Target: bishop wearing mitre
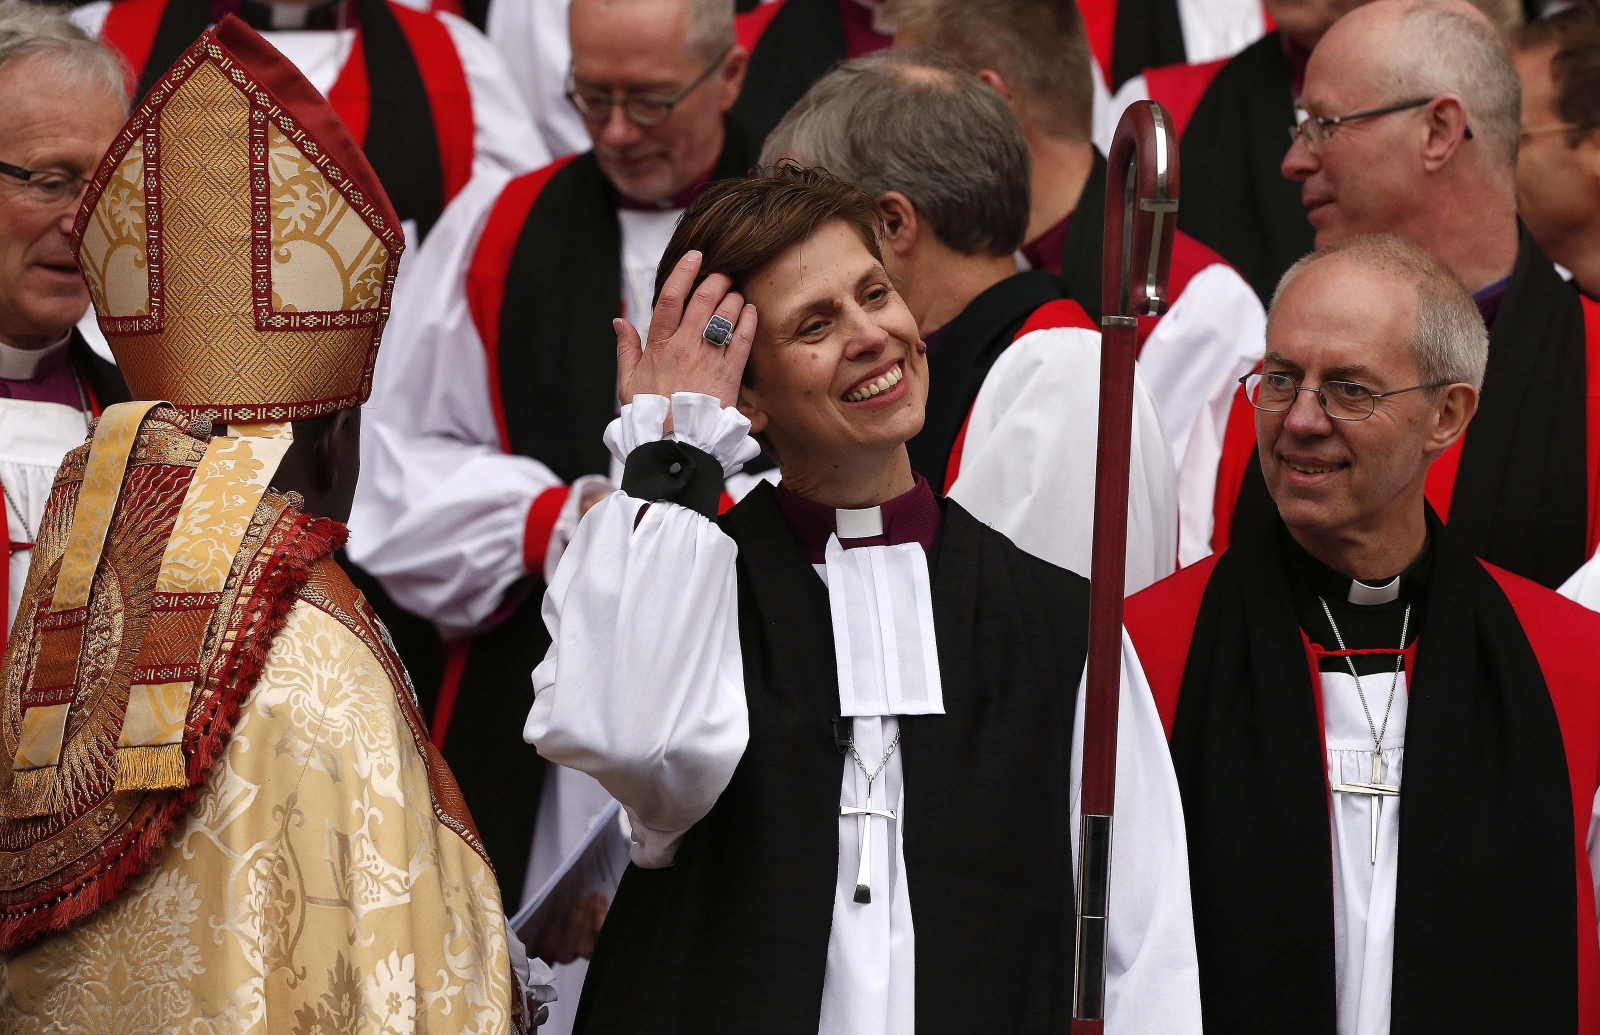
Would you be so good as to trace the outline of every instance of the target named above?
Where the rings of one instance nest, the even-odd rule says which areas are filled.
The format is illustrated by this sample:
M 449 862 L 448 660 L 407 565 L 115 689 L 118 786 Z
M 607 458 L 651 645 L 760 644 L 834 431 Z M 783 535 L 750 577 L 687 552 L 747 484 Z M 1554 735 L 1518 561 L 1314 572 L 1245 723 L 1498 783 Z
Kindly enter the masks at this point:
M 330 556 L 342 542 L 356 475 L 359 427 L 404 236 L 369 164 L 333 112 L 296 70 L 243 23 L 229 17 L 190 48 L 134 111 L 87 190 L 73 235 L 99 320 L 136 400 L 107 408 L 55 477 L 0 686 L 0 1031 L 506 1032 L 521 1021 L 498 887 L 450 773 L 428 742 L 409 683 L 383 628 Z

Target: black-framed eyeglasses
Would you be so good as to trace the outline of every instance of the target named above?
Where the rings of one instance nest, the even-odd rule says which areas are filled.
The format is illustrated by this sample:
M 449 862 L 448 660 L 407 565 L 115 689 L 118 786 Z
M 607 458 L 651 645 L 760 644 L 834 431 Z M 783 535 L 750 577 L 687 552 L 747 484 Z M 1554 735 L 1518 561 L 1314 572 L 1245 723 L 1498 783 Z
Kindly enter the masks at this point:
M 659 124 L 669 117 L 674 107 L 684 99 L 719 68 L 732 50 L 731 46 L 726 48 L 714 59 L 688 84 L 672 96 L 660 96 L 642 92 L 610 91 L 594 87 L 577 86 L 570 68 L 567 76 L 566 97 L 584 119 L 597 125 L 602 125 L 609 121 L 613 108 L 620 103 L 628 120 L 642 128 L 649 128 Z
M 1314 116 L 1300 107 L 1295 108 L 1296 126 L 1287 129 L 1292 143 L 1297 140 L 1303 140 L 1309 152 L 1314 155 L 1320 154 L 1333 132 L 1341 125 L 1417 108 L 1430 104 L 1437 97 L 1423 97 L 1411 99 L 1380 107 L 1333 117 Z M 1465 139 L 1473 139 L 1473 133 L 1469 125 L 1465 132 Z
M 76 202 L 89 182 L 87 179 L 56 171 L 32 170 L 0 161 L 0 175 L 22 182 L 24 188 L 23 197 L 41 207 L 52 207 L 70 201 Z
M 1317 389 L 1301 386 L 1293 375 L 1280 372 L 1248 373 L 1238 380 L 1244 387 L 1246 399 L 1258 410 L 1279 413 L 1291 410 L 1300 392 L 1315 392 L 1324 411 L 1330 418 L 1353 422 L 1366 420 L 1374 414 L 1378 400 L 1415 391 L 1443 387 L 1448 381 L 1416 385 L 1387 392 L 1376 392 L 1357 382 L 1338 380 L 1325 381 Z

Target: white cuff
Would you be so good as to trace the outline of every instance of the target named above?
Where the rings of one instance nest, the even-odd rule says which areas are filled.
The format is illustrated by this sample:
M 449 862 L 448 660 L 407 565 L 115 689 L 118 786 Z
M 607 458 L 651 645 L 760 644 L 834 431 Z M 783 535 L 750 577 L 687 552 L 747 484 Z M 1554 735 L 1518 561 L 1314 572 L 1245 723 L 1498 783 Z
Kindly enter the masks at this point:
M 575 533 L 582 514 L 581 507 L 584 496 L 597 490 L 615 488 L 604 475 L 584 475 L 573 482 L 549 537 L 543 568 L 544 580 L 547 586 L 552 579 L 566 548 Z
M 750 422 L 733 407 L 721 407 L 717 398 L 704 394 L 680 392 L 668 399 L 658 395 L 639 394 L 621 409 L 621 413 L 606 429 L 604 440 L 612 455 L 623 465 L 635 447 L 667 437 L 692 445 L 714 456 L 722 465 L 725 477 L 737 473 L 743 465 L 759 455 L 760 447 L 749 435 Z M 674 430 L 670 436 L 663 435 L 663 428 L 670 404 Z

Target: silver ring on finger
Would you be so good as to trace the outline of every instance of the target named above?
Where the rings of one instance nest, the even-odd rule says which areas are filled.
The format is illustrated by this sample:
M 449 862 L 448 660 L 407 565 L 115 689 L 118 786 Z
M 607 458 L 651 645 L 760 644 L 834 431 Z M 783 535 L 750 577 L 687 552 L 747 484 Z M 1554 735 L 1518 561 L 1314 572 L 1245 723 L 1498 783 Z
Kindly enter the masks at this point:
M 734 332 L 734 324 L 721 315 L 713 315 L 708 322 L 702 334 L 703 340 L 716 347 L 724 348 L 731 343 Z

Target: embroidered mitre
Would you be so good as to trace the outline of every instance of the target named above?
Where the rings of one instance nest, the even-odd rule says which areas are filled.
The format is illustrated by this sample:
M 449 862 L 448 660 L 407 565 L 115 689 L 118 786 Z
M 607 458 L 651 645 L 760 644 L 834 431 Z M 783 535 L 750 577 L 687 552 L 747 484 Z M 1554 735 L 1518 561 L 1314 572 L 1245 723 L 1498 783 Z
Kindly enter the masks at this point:
M 269 484 L 291 441 L 290 422 L 353 407 L 365 401 L 403 240 L 394 212 L 356 144 L 321 95 L 257 34 L 231 16 L 201 38 L 139 104 L 91 182 L 75 225 L 80 260 L 100 321 L 136 400 L 108 408 L 93 424 L 90 442 L 67 456 L 53 483 L 0 685 L 0 952 L 85 916 L 136 879 L 195 800 L 260 674 L 267 650 L 315 564 L 344 542 L 343 525 L 301 513 Z
M 331 107 L 286 59 L 238 19 L 229 17 L 203 36 L 146 95 L 116 139 L 87 189 L 73 233 L 98 320 L 134 398 L 166 400 L 183 411 L 222 422 L 274 422 L 305 419 L 363 403 L 367 396 L 404 239 L 401 224 L 361 150 Z

